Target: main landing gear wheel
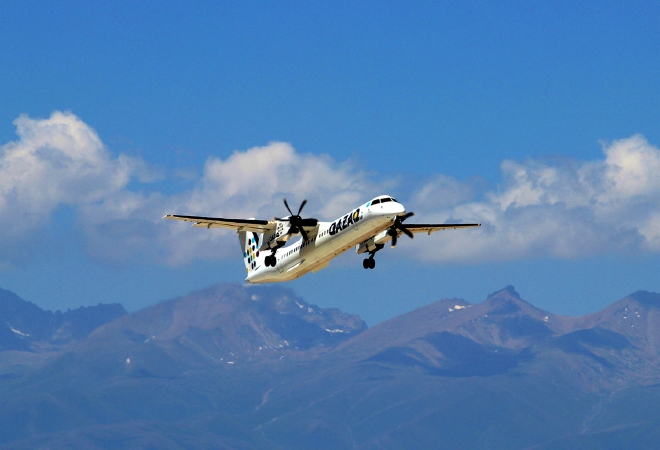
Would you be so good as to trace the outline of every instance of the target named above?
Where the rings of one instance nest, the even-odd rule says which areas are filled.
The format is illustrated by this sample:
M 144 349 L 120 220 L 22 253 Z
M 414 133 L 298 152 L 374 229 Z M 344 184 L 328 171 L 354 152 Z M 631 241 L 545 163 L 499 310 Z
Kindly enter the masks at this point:
M 269 255 L 265 257 L 265 264 L 268 268 L 270 266 L 275 267 L 276 263 L 276 257 L 273 255 Z
M 363 260 L 363 268 L 366 269 L 374 269 L 376 264 L 375 259 L 371 258 L 367 258 Z

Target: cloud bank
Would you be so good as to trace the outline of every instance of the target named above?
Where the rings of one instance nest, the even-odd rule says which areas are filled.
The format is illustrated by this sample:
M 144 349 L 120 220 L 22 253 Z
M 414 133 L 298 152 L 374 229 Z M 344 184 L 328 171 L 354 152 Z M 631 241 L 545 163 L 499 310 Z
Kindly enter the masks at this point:
M 503 183 L 497 191 L 484 193 L 484 201 L 467 201 L 459 195 L 465 190 L 458 181 L 442 177 L 424 186 L 417 195 L 414 204 L 428 221 L 476 220 L 484 225 L 481 229 L 462 233 L 449 231 L 433 235 L 429 242 L 416 241 L 414 245 L 416 254 L 425 259 L 435 261 L 495 261 L 547 256 L 562 258 L 575 258 L 604 254 L 628 254 L 640 252 L 660 252 L 660 167 L 660 150 L 648 143 L 643 136 L 637 135 L 603 145 L 604 160 L 552 165 L 533 160 L 523 162 L 505 161 L 501 164 Z M 455 198 L 451 205 L 435 208 L 433 202 L 424 202 L 429 199 Z
M 306 197 L 309 201 L 303 213 L 325 219 L 332 219 L 384 188 L 385 183 L 378 183 L 348 162 L 338 163 L 326 155 L 298 154 L 291 145 L 279 142 L 235 152 L 227 158 L 209 157 L 204 166 L 203 174 L 193 188 L 171 195 L 152 190 L 148 182 L 152 179 L 147 162 L 124 155 L 112 156 L 95 131 L 71 113 L 54 112 L 49 119 L 32 119 L 23 115 L 14 121 L 19 140 L 0 146 L 0 258 L 10 262 L 22 254 L 25 246 L 41 232 L 59 207 L 68 206 L 76 211 L 77 225 L 84 235 L 87 251 L 92 257 L 110 262 L 143 261 L 182 264 L 198 258 L 222 258 L 235 256 L 239 250 L 235 235 L 232 231 L 190 229 L 188 224 L 162 220 L 162 216 L 173 213 L 231 217 L 270 217 L 288 215 L 281 199 L 286 196 L 293 209 Z
M 233 258 L 238 250 L 235 236 L 231 231 L 190 229 L 186 224 L 161 220 L 162 215 L 172 213 L 230 217 L 269 217 L 286 214 L 280 198 L 287 197 L 293 208 L 304 198 L 310 200 L 304 214 L 330 221 L 354 206 L 384 192 L 396 195 L 397 186 L 375 175 L 363 172 L 348 161 L 339 163 L 328 156 L 298 153 L 290 144 L 279 142 L 232 153 L 228 158 L 208 157 L 201 176 L 192 187 L 173 194 L 164 194 L 148 184 L 155 179 L 147 161 L 125 155 L 112 155 L 95 131 L 72 113 L 55 112 L 48 119 L 33 119 L 23 115 L 15 120 L 18 140 L 0 146 L 0 263 L 12 263 L 51 221 L 54 213 L 64 206 L 73 209 L 89 255 L 108 262 L 121 263 L 138 261 L 183 264 L 199 258 Z M 404 242 L 396 249 L 411 258 L 434 262 L 484 262 L 539 257 L 576 258 L 604 254 L 660 253 L 660 150 L 638 135 L 603 145 L 604 159 L 582 162 L 502 161 L 502 183 L 496 190 L 487 190 L 473 182 L 458 180 L 441 173 L 421 186 L 403 203 L 418 215 L 410 221 L 482 222 L 482 228 L 474 230 L 450 230 Z

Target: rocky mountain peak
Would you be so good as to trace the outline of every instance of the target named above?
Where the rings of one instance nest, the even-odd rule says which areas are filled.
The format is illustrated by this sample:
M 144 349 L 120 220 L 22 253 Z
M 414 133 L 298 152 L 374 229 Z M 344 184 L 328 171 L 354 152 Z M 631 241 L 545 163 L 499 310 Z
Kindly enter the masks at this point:
M 487 300 L 488 300 L 494 297 L 501 297 L 505 296 L 508 297 L 512 297 L 516 299 L 521 300 L 521 298 L 519 294 L 515 289 L 513 285 L 507 285 L 506 287 L 500 290 L 496 291 L 492 293 L 487 296 Z
M 627 297 L 629 299 L 643 305 L 653 308 L 660 308 L 660 294 L 642 290 L 639 290 L 632 294 Z
M 503 289 L 495 292 L 489 295 L 482 305 L 487 308 L 490 314 L 495 315 L 528 314 L 536 316 L 544 316 L 548 313 L 537 308 L 521 298 L 513 286 L 509 285 Z
M 239 364 L 248 361 L 257 361 L 280 358 L 284 355 L 291 357 L 306 351 L 322 352 L 365 330 L 367 325 L 356 315 L 347 314 L 333 308 L 322 308 L 304 301 L 288 289 L 277 286 L 243 286 L 235 284 L 220 284 L 215 286 L 141 310 L 114 323 L 91 337 L 89 346 L 106 345 L 125 353 L 133 366 L 140 365 L 150 373 L 160 373 L 154 362 L 157 354 L 163 355 L 171 361 L 205 365 Z

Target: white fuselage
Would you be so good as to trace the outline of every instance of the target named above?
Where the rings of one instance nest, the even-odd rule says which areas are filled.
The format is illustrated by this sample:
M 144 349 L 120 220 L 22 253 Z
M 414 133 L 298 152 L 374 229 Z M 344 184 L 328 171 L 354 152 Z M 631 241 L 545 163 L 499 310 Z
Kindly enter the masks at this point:
M 396 216 L 405 214 L 405 208 L 399 203 L 393 201 L 374 205 L 365 204 L 333 222 L 319 222 L 316 234 L 309 234 L 309 239 L 306 243 L 300 239 L 288 246 L 279 249 L 276 254 L 277 258 L 277 263 L 275 267 L 267 267 L 264 263 L 264 258 L 270 253 L 262 252 L 256 259 L 257 267 L 249 273 L 246 281 L 252 283 L 277 282 L 293 280 L 311 271 L 318 271 L 327 266 L 330 260 L 353 247 L 371 238 L 391 226 Z M 355 216 L 358 220 L 350 220 Z

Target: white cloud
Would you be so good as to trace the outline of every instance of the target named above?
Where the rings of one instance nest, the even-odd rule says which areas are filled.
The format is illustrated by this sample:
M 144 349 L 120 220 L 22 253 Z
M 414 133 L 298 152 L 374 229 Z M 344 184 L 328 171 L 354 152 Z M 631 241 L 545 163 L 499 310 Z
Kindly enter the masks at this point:
M 21 254 L 24 246 L 35 237 L 35 232 L 42 229 L 56 209 L 64 205 L 82 205 L 97 202 L 111 194 L 124 190 L 132 176 L 141 170 L 141 162 L 125 156 L 111 158 L 95 131 L 71 113 L 54 112 L 49 119 L 37 120 L 22 115 L 14 121 L 20 140 L 0 146 L 0 248 L 5 258 L 11 259 L 12 254 Z
M 220 217 L 269 217 L 289 215 L 281 200 L 285 196 L 295 213 L 304 197 L 309 201 L 303 212 L 303 216 L 329 220 L 336 217 L 355 205 L 368 200 L 373 192 L 380 189 L 369 177 L 348 163 L 337 163 L 329 157 L 297 153 L 289 143 L 274 142 L 268 145 L 235 152 L 226 159 L 211 157 L 206 162 L 202 177 L 193 189 L 170 196 L 123 191 L 108 198 L 102 203 L 90 204 L 81 209 L 83 218 L 81 222 L 91 243 L 90 250 L 95 256 L 118 260 L 141 255 L 171 264 L 184 263 L 197 258 L 221 258 L 235 255 L 238 247 L 234 232 L 227 230 L 190 229 L 190 224 L 161 220 L 162 215 L 171 213 Z
M 96 133 L 72 114 L 56 112 L 47 120 L 34 120 L 23 115 L 14 121 L 20 140 L 0 147 L 0 210 L 6 219 L 8 211 L 14 214 L 9 222 L 30 226 L 48 216 L 59 204 L 77 204 L 98 201 L 110 192 L 124 189 L 136 167 L 136 161 L 124 156 L 115 159 L 111 159 Z
M 287 197 L 291 208 L 296 210 L 304 197 L 310 200 L 302 215 L 331 219 L 358 203 L 366 201 L 379 186 L 349 162 L 337 163 L 328 156 L 297 153 L 290 144 L 278 142 L 234 153 L 226 159 L 211 156 L 206 162 L 202 177 L 193 188 L 173 195 L 129 189 L 129 182 L 134 179 L 144 182 L 153 180 L 153 173 L 143 161 L 123 155 L 112 157 L 95 131 L 71 113 L 54 112 L 49 119 L 32 119 L 24 115 L 15 120 L 19 140 L 0 146 L 0 249 L 5 263 L 25 253 L 25 248 L 49 222 L 54 212 L 62 206 L 72 206 L 77 212 L 77 224 L 84 233 L 88 252 L 95 258 L 118 262 L 143 258 L 173 264 L 184 263 L 196 258 L 217 258 L 234 255 L 237 246 L 234 233 L 220 230 L 209 232 L 190 228 L 187 224 L 161 220 L 166 213 L 207 215 L 223 217 L 267 217 L 288 215 L 280 198 Z
M 492 261 L 547 256 L 563 258 L 574 258 L 607 253 L 629 253 L 641 251 L 660 251 L 660 165 L 660 150 L 647 142 L 643 136 L 636 135 L 603 146 L 604 160 L 560 165 L 552 165 L 532 160 L 521 163 L 510 161 L 502 162 L 503 186 L 496 192 L 486 192 L 483 201 L 466 202 L 436 211 L 425 210 L 421 204 L 424 220 L 482 222 L 483 228 L 475 230 L 453 230 L 436 234 L 429 239 L 416 239 L 409 250 L 425 259 L 440 262 L 463 261 Z
M 375 195 L 386 192 L 396 194 L 395 186 L 353 166 L 350 162 L 337 162 L 329 156 L 297 153 L 289 143 L 277 142 L 236 152 L 225 158 L 211 156 L 193 187 L 174 194 L 161 193 L 144 184 L 154 178 L 146 162 L 124 155 L 112 156 L 95 131 L 71 113 L 54 112 L 49 119 L 32 119 L 24 115 L 15 120 L 19 140 L 0 146 L 0 265 L 11 263 L 51 220 L 52 214 L 64 205 L 73 208 L 90 256 L 108 261 L 121 262 L 141 260 L 178 265 L 199 258 L 233 258 L 237 252 L 236 236 L 231 231 L 191 229 L 188 224 L 161 220 L 162 215 L 170 213 L 231 217 L 269 217 L 287 215 L 280 198 L 286 197 L 295 211 L 304 197 L 310 200 L 302 215 L 328 221 Z M 544 256 L 571 258 L 608 253 L 660 252 L 660 151 L 638 135 L 603 145 L 603 160 L 554 164 L 534 160 L 502 162 L 502 186 L 495 191 L 484 191 L 481 180 L 460 181 L 440 173 L 415 191 L 406 205 L 417 214 L 410 222 L 482 222 L 481 229 L 444 231 L 408 242 L 404 239 L 397 250 L 413 258 L 437 262 L 467 262 L 494 261 Z

